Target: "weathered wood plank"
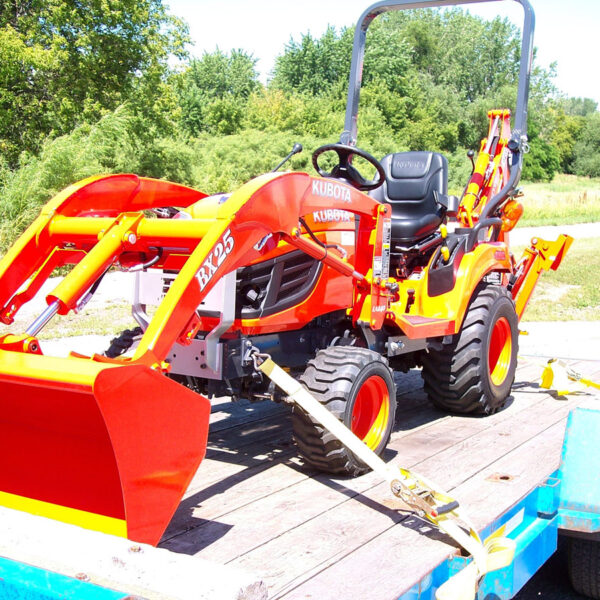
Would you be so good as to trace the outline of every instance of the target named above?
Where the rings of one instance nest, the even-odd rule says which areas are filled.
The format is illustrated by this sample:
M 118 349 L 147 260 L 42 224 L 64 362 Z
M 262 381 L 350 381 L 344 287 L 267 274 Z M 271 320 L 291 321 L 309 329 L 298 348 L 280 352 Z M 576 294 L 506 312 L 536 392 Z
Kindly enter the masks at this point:
M 398 432 L 391 441 L 389 455 L 401 448 L 399 459 L 402 464 L 411 464 L 444 450 L 500 420 L 508 418 L 512 414 L 525 408 L 514 403 L 508 410 L 489 419 L 460 419 L 444 416 L 430 425 L 411 432 Z M 289 525 L 287 521 L 275 520 L 271 518 L 275 511 L 285 511 L 291 497 L 303 496 L 305 487 L 312 493 L 314 484 L 298 482 L 304 487 L 283 490 L 273 499 L 276 503 L 262 504 L 258 507 L 249 507 L 227 517 L 230 525 L 236 529 L 237 535 L 247 541 L 244 545 L 228 544 L 222 551 L 228 553 L 223 560 L 230 560 L 248 550 L 248 542 L 256 546 L 284 533 Z M 206 548 L 208 553 L 215 549 L 209 542 L 222 529 L 217 525 L 211 525 L 209 521 L 201 524 L 202 530 L 196 532 L 185 540 L 174 543 L 175 548 L 181 542 L 188 552 L 191 547 Z M 370 474 L 355 481 L 337 482 L 344 488 L 350 488 L 357 492 L 380 483 L 378 476 Z M 329 508 L 333 506 L 331 497 L 325 494 L 322 498 L 315 498 L 308 508 L 314 516 L 325 509 L 320 501 L 329 502 Z M 305 511 L 296 513 L 295 525 L 300 525 L 306 517 Z M 202 506 L 193 515 L 198 518 L 214 519 L 214 513 L 209 517 L 204 516 Z M 262 525 L 259 532 L 254 532 L 252 522 L 256 520 L 269 525 Z M 333 501 L 338 504 L 346 501 L 346 497 L 338 494 Z M 330 478 L 322 476 L 320 482 L 330 482 Z M 282 487 L 280 481 L 274 481 L 273 485 Z M 191 537 L 197 538 L 192 542 Z M 434 411 L 434 415 L 440 414 Z
M 481 529 L 487 526 L 496 518 L 504 513 L 521 500 L 535 487 L 544 483 L 550 474 L 559 468 L 566 421 L 565 417 L 522 445 L 493 463 L 456 488 L 453 493 L 460 496 L 463 505 L 468 514 L 472 515 L 475 526 Z M 493 476 L 500 474 L 511 479 L 501 479 Z
M 122 597 L 152 600 L 266 600 L 266 588 L 258 577 L 231 567 L 192 557 L 175 554 L 144 544 L 133 544 L 127 539 L 87 529 L 0 506 L 0 556 L 22 563 L 119 591 Z M 21 593 L 12 593 L 11 585 L 3 586 L 3 597 L 21 597 L 69 598 L 89 596 L 87 592 L 71 589 L 59 594 L 51 584 L 46 591 L 40 586 L 25 587 L 24 580 Z
M 296 451 L 292 444 L 289 420 L 286 415 L 285 419 L 279 417 L 278 421 L 268 420 L 263 423 L 264 429 L 257 429 L 252 436 L 245 437 L 242 431 L 237 431 L 238 435 L 227 442 L 222 443 L 213 437 L 208 446 L 206 456 L 187 489 L 185 496 L 186 498 L 214 483 L 236 475 L 245 471 L 249 477 L 253 468 L 262 469 L 264 465 L 274 463 L 280 456 L 283 461 Z
M 354 480 L 337 480 L 299 468 L 293 446 L 288 445 L 291 438 L 283 411 L 258 420 L 251 411 L 249 430 L 241 417 L 235 426 L 222 428 L 212 432 L 208 462 L 203 463 L 188 496 L 181 505 L 162 546 L 175 550 L 241 566 L 259 573 L 269 584 L 272 598 L 289 592 L 290 598 L 303 597 L 302 590 L 313 589 L 313 597 L 326 598 L 319 586 L 324 586 L 340 598 L 344 568 L 360 573 L 357 551 L 378 554 L 379 542 L 391 536 L 395 550 L 401 549 L 408 565 L 415 560 L 415 547 L 424 574 L 439 562 L 439 547 L 444 557 L 454 551 L 453 545 L 436 541 L 441 536 L 433 530 L 425 538 L 417 532 L 419 521 L 387 507 L 381 502 L 390 497 L 386 487 L 373 473 Z M 406 386 L 400 388 L 398 418 L 386 458 L 424 473 L 436 472 L 443 481 L 449 471 L 463 471 L 463 461 L 471 475 L 449 481 L 449 486 L 466 485 L 473 475 L 482 472 L 513 447 L 506 437 L 518 446 L 524 443 L 565 416 L 551 416 L 564 406 L 529 381 L 540 374 L 539 366 L 528 364 L 518 370 L 513 400 L 498 414 L 485 418 L 450 417 L 433 408 L 424 396 L 418 371 L 410 373 Z M 520 436 L 513 432 L 529 421 L 535 424 Z M 202 474 L 206 466 L 211 483 L 207 486 Z M 382 569 L 385 578 L 392 577 L 394 569 Z M 407 587 L 417 578 L 411 577 Z
M 443 488 L 455 487 L 492 462 L 500 458 L 558 421 L 566 417 L 571 407 L 555 400 L 544 393 L 544 400 L 530 407 L 523 415 L 517 415 L 496 424 L 480 434 L 464 440 L 459 444 L 436 456 L 428 458 L 419 464 L 419 472 L 430 478 Z
M 210 456 L 213 449 L 220 452 L 229 450 L 234 451 L 265 439 L 277 439 L 278 437 L 285 438 L 291 429 L 290 417 L 291 413 L 288 408 L 282 411 L 278 411 L 274 414 L 270 414 L 258 420 L 245 423 L 240 423 L 235 427 L 218 430 L 210 430 L 209 435 L 207 449 L 207 456 Z
M 204 542 L 200 541 L 180 543 L 171 539 L 176 536 L 204 526 L 211 530 L 211 519 L 215 519 L 243 506 L 308 479 L 317 473 L 305 466 L 298 468 L 301 462 L 291 441 L 291 431 L 287 431 L 289 443 L 283 448 L 265 448 L 265 444 L 257 442 L 243 449 L 249 455 L 249 447 L 260 453 L 253 458 L 246 456 L 237 456 L 235 452 L 224 454 L 222 464 L 218 455 L 204 461 L 189 489 L 184 500 L 180 505 L 165 535 L 162 545 L 176 550 L 181 547 L 190 548 L 203 546 Z M 401 419 L 401 429 L 394 433 L 394 441 L 408 435 L 415 435 L 435 423 L 450 419 L 429 406 L 426 410 L 419 408 L 404 412 Z M 394 455 L 393 444 L 391 444 L 387 459 Z M 429 440 L 432 436 L 424 434 L 423 440 Z M 212 536 L 208 531 L 202 535 Z
M 456 547 L 433 526 L 411 515 L 360 546 L 340 549 L 338 556 L 333 556 L 297 577 L 289 579 L 278 588 L 269 590 L 269 599 L 282 598 L 289 600 L 311 599 L 328 600 L 354 600 L 377 599 L 394 600 L 420 580 L 420 575 L 426 575 L 447 558 L 456 554 Z
M 191 548 L 210 544 L 213 538 L 220 538 L 213 532 L 221 530 L 217 520 L 231 512 L 250 505 L 259 504 L 274 493 L 295 485 L 309 478 L 310 473 L 294 465 L 294 461 L 298 461 L 297 457 L 288 452 L 286 462 L 273 462 L 264 464 L 261 468 L 253 467 L 234 474 L 222 480 L 217 481 L 193 494 L 182 501 L 168 528 L 163 537 L 161 546 L 177 551 L 184 549 L 188 553 Z M 202 528 L 202 534 L 194 530 Z
M 251 402 L 244 400 L 234 402 L 227 398 L 218 398 L 211 401 L 210 431 L 214 432 L 232 428 L 261 420 L 270 415 L 286 412 L 289 409 L 284 405 L 268 401 L 258 402 Z

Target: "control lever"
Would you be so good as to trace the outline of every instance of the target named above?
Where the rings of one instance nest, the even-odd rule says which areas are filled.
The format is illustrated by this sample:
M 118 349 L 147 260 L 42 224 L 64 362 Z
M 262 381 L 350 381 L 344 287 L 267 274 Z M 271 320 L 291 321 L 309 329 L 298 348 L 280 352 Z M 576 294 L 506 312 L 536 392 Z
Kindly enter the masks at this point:
M 303 146 L 299 143 L 295 143 L 290 153 L 272 170 L 272 172 L 276 172 L 277 171 L 296 154 L 297 154 L 303 151 Z

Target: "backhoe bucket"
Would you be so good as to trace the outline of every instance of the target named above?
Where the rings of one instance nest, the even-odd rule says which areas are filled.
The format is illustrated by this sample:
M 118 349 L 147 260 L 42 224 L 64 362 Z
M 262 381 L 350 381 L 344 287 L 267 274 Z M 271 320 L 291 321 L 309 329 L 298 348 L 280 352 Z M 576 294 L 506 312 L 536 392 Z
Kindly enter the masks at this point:
M 208 400 L 144 365 L 107 364 L 77 357 L 58 358 L 0 350 L 0 504 L 153 545 L 157 544 L 205 453 L 210 409 Z

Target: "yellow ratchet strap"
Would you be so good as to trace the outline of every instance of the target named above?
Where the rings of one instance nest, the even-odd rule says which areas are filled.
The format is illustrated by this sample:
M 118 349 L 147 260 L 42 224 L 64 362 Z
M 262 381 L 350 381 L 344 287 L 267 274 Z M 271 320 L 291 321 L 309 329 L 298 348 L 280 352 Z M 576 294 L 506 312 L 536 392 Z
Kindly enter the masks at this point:
M 289 398 L 319 422 L 343 443 L 355 455 L 389 483 L 393 494 L 401 499 L 421 516 L 426 518 L 453 539 L 473 557 L 472 562 L 442 585 L 436 593 L 437 600 L 474 600 L 480 579 L 488 572 L 503 568 L 511 564 L 515 553 L 515 542 L 504 536 L 504 527 L 499 528 L 483 542 L 471 523 L 462 512 L 457 501 L 426 479 L 408 470 L 386 463 L 311 395 L 301 384 L 282 369 L 267 355 L 254 354 L 255 366 L 286 393 Z
M 564 360 L 553 358 L 543 363 L 519 356 L 519 361 L 525 363 L 539 366 L 542 370 L 540 381 L 541 388 L 553 391 L 559 396 L 564 396 L 577 393 L 582 392 L 584 387 L 589 387 L 600 391 L 600 383 L 584 377 L 567 364 Z
M 558 395 L 565 395 L 580 391 L 580 389 L 574 389 L 572 384 L 577 383 L 582 385 L 600 390 L 600 384 L 585 378 L 580 374 L 574 370 L 566 363 L 559 359 L 551 359 L 546 364 L 542 373 L 540 386 L 545 389 L 552 389 L 556 391 Z

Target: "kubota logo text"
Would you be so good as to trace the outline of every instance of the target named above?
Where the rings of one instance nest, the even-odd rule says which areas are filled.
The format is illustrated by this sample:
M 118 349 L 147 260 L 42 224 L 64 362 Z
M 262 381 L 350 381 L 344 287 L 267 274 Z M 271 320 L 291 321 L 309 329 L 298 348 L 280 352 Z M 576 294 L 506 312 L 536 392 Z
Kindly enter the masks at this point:
M 342 185 L 333 183 L 334 182 L 319 180 L 312 180 L 312 191 L 313 195 L 341 200 L 350 203 L 351 199 L 350 189 Z
M 394 161 L 394 165 L 397 169 L 406 170 L 410 169 L 415 170 L 424 171 L 427 167 L 427 162 L 418 161 L 404 160 Z
M 205 288 L 225 259 L 230 254 L 234 247 L 234 239 L 231 235 L 231 231 L 228 229 L 223 235 L 220 241 L 215 245 L 214 250 L 210 253 L 197 274 L 197 276 L 200 286 L 201 291 Z
M 353 214 L 347 211 L 339 209 L 326 209 L 324 210 L 316 211 L 312 213 L 313 219 L 316 223 L 337 222 L 349 222 L 352 220 Z

